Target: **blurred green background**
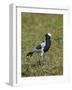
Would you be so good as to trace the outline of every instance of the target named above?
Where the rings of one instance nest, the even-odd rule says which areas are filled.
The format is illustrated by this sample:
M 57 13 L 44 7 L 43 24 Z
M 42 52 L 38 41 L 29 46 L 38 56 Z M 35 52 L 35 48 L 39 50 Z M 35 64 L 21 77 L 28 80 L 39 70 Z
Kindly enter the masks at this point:
M 43 14 L 37 13 L 39 14 L 35 13 L 26 13 L 22 12 L 21 15 L 21 75 L 22 77 L 35 76 L 48 76 L 59 75 L 63 75 L 63 15 L 61 14 Z M 41 58 L 39 53 L 34 53 L 32 57 L 26 57 L 26 55 L 31 49 L 35 47 L 43 41 L 46 33 L 48 33 L 48 32 L 52 34 L 52 39 L 51 37 L 52 44 L 51 42 L 51 47 L 47 53 L 45 53 L 44 58 L 44 63 L 45 64 L 41 65 L 38 63 Z

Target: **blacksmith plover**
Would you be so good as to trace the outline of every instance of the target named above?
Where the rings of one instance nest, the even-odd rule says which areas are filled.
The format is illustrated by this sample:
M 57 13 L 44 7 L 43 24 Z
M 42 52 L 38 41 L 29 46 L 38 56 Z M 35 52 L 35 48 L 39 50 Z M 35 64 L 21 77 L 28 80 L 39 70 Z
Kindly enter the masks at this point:
M 43 58 L 43 54 L 48 51 L 51 45 L 51 35 L 52 34 L 48 33 L 46 34 L 45 35 L 45 40 L 35 48 L 33 48 L 30 52 L 26 53 L 28 54 L 26 55 L 31 57 L 32 56 L 34 52 L 39 53 L 41 53 L 42 60 Z

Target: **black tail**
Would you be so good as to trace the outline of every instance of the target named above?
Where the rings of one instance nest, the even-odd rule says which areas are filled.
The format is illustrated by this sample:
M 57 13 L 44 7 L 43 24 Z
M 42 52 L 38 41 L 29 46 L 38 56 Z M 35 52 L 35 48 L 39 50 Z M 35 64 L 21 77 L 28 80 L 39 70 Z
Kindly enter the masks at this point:
M 28 52 L 26 56 L 30 56 L 30 58 L 33 54 L 33 52 L 29 52 L 29 54 Z

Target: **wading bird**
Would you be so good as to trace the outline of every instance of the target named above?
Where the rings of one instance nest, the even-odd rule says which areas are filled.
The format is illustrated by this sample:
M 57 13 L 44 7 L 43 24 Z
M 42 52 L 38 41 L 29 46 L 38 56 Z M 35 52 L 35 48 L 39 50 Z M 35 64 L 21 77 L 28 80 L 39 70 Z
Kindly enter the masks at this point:
M 45 35 L 45 40 L 35 48 L 33 48 L 30 52 L 26 53 L 28 54 L 26 55 L 31 57 L 33 54 L 33 53 L 37 52 L 35 53 L 41 53 L 41 61 L 43 61 L 43 57 L 44 53 L 48 51 L 51 45 L 51 35 L 52 34 L 48 33 L 46 34 Z

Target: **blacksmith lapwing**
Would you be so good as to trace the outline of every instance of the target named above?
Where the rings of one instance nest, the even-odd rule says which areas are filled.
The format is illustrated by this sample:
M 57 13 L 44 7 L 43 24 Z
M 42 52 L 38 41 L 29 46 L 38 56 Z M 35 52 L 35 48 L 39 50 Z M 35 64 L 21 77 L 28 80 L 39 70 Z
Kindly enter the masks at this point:
M 42 61 L 43 59 L 43 54 L 48 51 L 51 45 L 51 35 L 52 34 L 48 33 L 46 34 L 45 35 L 45 40 L 35 48 L 33 48 L 30 52 L 26 53 L 28 54 L 26 55 L 31 57 L 32 56 L 34 52 L 39 53 L 41 53 Z

